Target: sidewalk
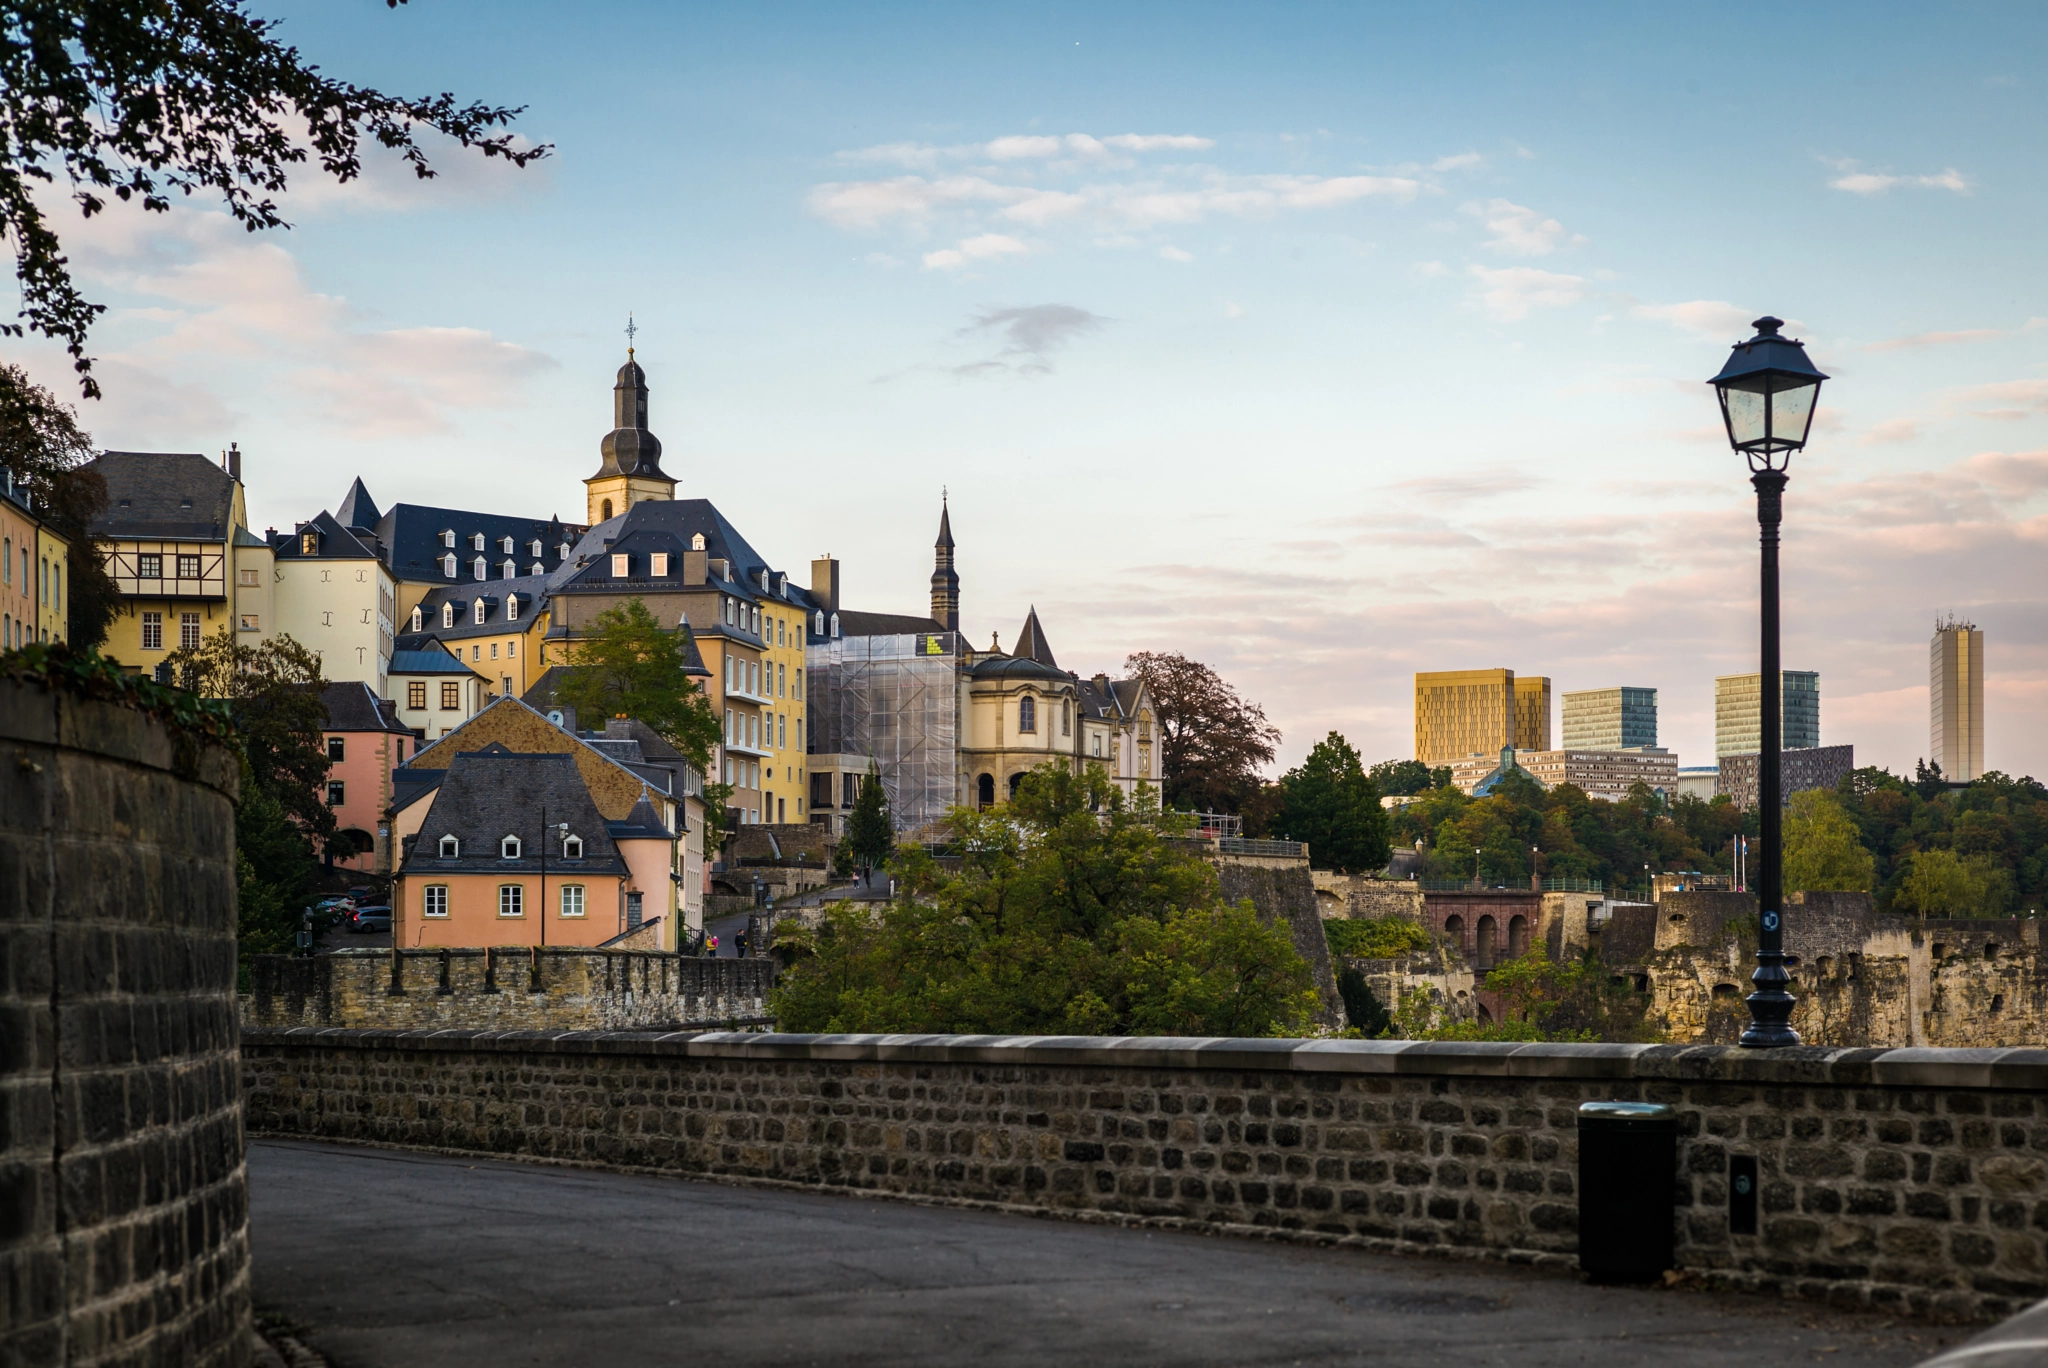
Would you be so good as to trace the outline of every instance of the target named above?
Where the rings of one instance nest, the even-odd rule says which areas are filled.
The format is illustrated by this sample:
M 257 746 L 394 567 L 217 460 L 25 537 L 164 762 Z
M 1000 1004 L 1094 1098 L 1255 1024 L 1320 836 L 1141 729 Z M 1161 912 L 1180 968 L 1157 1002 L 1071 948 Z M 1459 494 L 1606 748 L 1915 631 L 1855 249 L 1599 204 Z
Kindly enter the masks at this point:
M 1382 1255 L 923 1207 L 892 1201 L 288 1141 L 252 1141 L 249 1150 L 256 1305 L 297 1325 L 305 1342 L 351 1368 L 425 1364 L 635 1365 L 709 1361 L 724 1365 L 1199 1365 L 1354 1363 L 1695 1368 L 1818 1363 L 1833 1368 L 1913 1364 L 1976 1333 L 1753 1297 L 1592 1286 L 1573 1275 L 1458 1259 Z

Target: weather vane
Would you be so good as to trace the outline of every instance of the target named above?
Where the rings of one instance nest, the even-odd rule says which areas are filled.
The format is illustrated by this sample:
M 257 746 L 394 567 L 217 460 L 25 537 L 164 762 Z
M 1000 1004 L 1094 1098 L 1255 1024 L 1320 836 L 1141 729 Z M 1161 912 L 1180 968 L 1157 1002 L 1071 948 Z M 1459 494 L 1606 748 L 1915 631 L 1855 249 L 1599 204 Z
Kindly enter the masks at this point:
M 629 360 L 634 354 L 633 342 L 638 330 L 629 311 L 629 321 L 625 331 L 629 341 Z

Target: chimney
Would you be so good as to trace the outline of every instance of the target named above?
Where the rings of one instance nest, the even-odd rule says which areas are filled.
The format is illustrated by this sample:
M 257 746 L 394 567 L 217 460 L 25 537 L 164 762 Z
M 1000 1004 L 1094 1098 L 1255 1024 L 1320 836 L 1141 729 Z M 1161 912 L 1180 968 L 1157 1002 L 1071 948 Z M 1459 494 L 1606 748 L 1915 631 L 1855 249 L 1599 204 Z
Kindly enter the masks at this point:
M 1092 682 L 1099 693 L 1108 694 L 1109 690 L 1109 676 L 1105 673 L 1098 673 L 1093 676 Z
M 823 557 L 814 559 L 811 564 L 811 591 L 828 612 L 837 612 L 839 605 L 840 585 L 839 562 L 829 554 Z
M 709 576 L 708 553 L 703 550 L 687 550 L 683 553 L 682 564 L 682 583 L 689 588 L 701 587 Z
M 237 483 L 242 481 L 241 464 L 241 456 L 237 443 L 231 442 L 231 446 L 225 457 L 225 467 L 233 480 Z

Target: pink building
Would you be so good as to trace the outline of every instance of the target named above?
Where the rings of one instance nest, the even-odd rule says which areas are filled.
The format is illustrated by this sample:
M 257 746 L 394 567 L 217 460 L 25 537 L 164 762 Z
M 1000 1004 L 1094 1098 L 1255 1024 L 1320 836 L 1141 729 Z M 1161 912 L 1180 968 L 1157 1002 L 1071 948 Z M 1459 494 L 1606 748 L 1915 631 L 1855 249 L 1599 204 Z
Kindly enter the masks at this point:
M 324 798 L 337 820 L 334 866 L 368 873 L 389 874 L 393 866 L 387 815 L 393 796 L 392 772 L 413 753 L 415 735 L 398 721 L 395 704 L 378 698 L 369 684 L 358 681 L 328 683 L 322 695 L 329 714 L 324 736 L 330 765 Z

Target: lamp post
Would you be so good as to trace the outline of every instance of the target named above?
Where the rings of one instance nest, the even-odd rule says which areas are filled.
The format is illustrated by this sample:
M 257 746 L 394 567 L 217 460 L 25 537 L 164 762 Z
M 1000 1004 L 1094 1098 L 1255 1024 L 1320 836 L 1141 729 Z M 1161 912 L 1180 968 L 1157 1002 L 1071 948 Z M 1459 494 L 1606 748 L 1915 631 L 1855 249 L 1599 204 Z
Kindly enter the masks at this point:
M 1789 1022 L 1795 1000 L 1789 992 L 1782 933 L 1781 691 L 1778 556 L 1779 530 L 1790 456 L 1806 444 L 1821 383 L 1828 378 L 1812 365 L 1801 342 L 1779 336 L 1784 320 L 1767 316 L 1755 321 L 1756 337 L 1735 345 L 1721 372 L 1713 379 L 1731 447 L 1747 457 L 1756 491 L 1761 550 L 1760 739 L 1758 797 L 1762 858 L 1757 877 L 1760 935 L 1754 993 L 1747 999 L 1752 1019 L 1740 1042 L 1748 1048 L 1774 1048 L 1801 1043 Z

